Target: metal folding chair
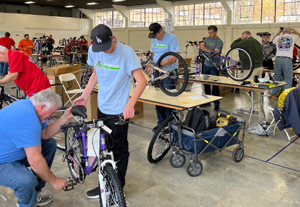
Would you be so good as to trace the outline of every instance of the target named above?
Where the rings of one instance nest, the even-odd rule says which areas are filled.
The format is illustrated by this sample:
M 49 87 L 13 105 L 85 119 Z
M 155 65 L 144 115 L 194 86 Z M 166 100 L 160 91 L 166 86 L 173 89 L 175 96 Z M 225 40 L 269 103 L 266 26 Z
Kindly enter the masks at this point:
M 84 90 L 85 89 L 81 89 L 80 85 L 76 77 L 73 73 L 66 73 L 68 74 L 63 74 L 59 75 L 59 79 L 66 94 L 69 100 L 63 105 L 66 106 L 69 102 L 73 105 L 72 101 L 75 96 L 83 92 Z M 74 89 L 72 89 L 68 90 L 65 85 L 66 82 L 72 82 L 77 84 L 78 88 Z

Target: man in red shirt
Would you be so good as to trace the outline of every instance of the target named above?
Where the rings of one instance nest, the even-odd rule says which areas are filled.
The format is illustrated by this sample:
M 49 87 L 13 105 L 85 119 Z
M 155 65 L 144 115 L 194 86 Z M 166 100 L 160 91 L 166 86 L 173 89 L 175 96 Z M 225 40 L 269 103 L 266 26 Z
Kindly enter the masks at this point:
M 14 83 L 18 86 L 30 97 L 34 94 L 40 91 L 51 87 L 49 80 L 45 74 L 35 64 L 31 62 L 29 58 L 25 53 L 15 50 L 10 50 L 0 45 L 0 62 L 7 62 L 10 69 L 10 73 L 0 80 L 0 85 L 14 81 Z
M 12 46 L 14 50 L 15 48 L 15 42 L 11 37 L 10 39 L 10 34 L 11 33 L 7 32 L 5 33 L 5 37 L 0 38 L 0 46 L 3 46 L 7 48 L 7 49 L 11 49 Z M 8 69 L 8 63 L 2 62 L 0 62 L 0 75 L 2 79 L 5 75 L 7 75 Z

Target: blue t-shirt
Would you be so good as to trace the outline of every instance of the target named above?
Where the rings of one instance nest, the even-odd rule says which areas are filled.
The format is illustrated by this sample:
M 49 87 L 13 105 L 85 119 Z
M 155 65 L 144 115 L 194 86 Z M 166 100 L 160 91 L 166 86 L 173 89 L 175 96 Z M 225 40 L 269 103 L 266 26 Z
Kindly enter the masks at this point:
M 25 158 L 26 154 L 24 148 L 29 147 L 37 146 L 41 145 L 41 134 L 42 126 L 37 115 L 34 107 L 30 99 L 17 101 L 1 110 L 0 111 L 0 163 L 6 163 L 21 160 Z
M 90 66 L 94 66 L 97 75 L 98 81 L 98 106 L 102 113 L 113 115 L 122 113 L 129 99 L 129 93 L 132 71 L 141 68 L 140 62 L 133 49 L 130 47 L 117 42 L 117 46 L 114 52 L 110 53 L 98 52 L 93 52 L 91 47 L 89 48 L 88 57 L 88 63 Z
M 218 37 L 214 39 L 210 39 L 208 36 L 204 42 L 205 43 L 205 47 L 211 50 L 215 51 L 215 49 L 219 49 L 220 50 L 220 54 L 221 54 L 223 46 L 223 41 Z M 220 63 L 220 58 L 215 57 L 214 59 L 213 57 L 213 62 L 217 64 L 219 67 Z M 205 60 L 204 64 L 209 67 L 214 67 L 210 62 L 205 59 Z
M 162 55 L 167 52 L 179 52 L 180 50 L 180 48 L 178 40 L 176 36 L 172 34 L 165 32 L 165 33 L 162 39 L 160 40 L 153 38 L 151 42 L 151 50 L 154 54 L 153 59 L 154 63 L 157 63 L 158 60 L 161 56 Z M 164 68 L 169 69 L 174 69 L 178 68 L 178 60 L 177 62 L 164 67 Z M 168 55 L 164 60 L 170 57 Z

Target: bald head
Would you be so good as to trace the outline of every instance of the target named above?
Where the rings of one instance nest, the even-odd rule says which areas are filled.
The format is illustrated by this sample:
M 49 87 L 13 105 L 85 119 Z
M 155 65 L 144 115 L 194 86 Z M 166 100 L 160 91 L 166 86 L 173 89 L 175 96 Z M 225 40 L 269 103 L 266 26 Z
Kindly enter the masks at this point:
M 286 34 L 291 34 L 292 32 L 292 28 L 289 26 L 285 26 L 283 30 L 283 34 L 288 33 Z

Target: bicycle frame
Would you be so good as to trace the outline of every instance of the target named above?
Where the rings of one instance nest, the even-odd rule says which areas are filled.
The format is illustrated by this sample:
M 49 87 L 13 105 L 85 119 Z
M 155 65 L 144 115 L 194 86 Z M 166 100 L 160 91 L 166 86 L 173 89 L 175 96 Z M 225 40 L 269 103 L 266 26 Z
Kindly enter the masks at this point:
M 221 71 L 231 68 L 236 67 L 238 64 L 238 62 L 234 60 L 228 59 L 223 56 L 217 56 L 219 53 L 219 51 L 218 51 L 214 53 L 211 53 L 213 52 L 207 50 L 203 50 L 199 49 L 199 56 L 202 56 L 208 61 L 216 68 L 220 71 Z M 220 60 L 220 66 L 219 66 L 214 62 L 212 60 L 213 57 L 219 58 Z M 232 63 L 230 66 L 227 66 L 223 67 L 223 63 L 225 63 L 225 61 Z M 204 53 L 209 53 L 213 55 L 210 57 L 209 57 Z
M 82 138 L 82 142 L 85 165 L 84 169 L 82 169 L 82 167 L 79 162 L 78 164 L 76 161 L 70 154 L 71 147 L 67 152 L 68 158 L 72 160 L 75 164 L 83 170 L 84 170 L 84 174 L 87 175 L 91 174 L 94 170 L 96 163 L 98 163 L 99 169 L 98 177 L 99 179 L 101 197 L 104 198 L 106 196 L 104 187 L 106 186 L 106 182 L 103 175 L 100 171 L 108 164 L 109 164 L 114 168 L 112 169 L 116 169 L 116 163 L 114 160 L 114 156 L 112 151 L 107 151 L 105 141 L 105 133 L 101 133 L 101 131 L 100 131 L 99 148 L 99 154 L 97 154 L 94 158 L 93 156 L 90 162 L 89 162 L 87 154 L 87 144 L 86 140 L 87 140 L 86 134 L 83 128 L 84 127 L 80 127 L 80 131 L 75 137 L 71 145 L 72 146 L 73 146 L 76 140 L 80 137 Z M 102 206 L 106 206 L 106 199 L 101 199 L 102 205 Z M 100 121 L 100 125 L 98 125 L 99 131 L 103 125 L 104 126 L 103 122 Z M 102 162 L 101 157 L 105 158 L 106 157 L 110 157 L 110 159 L 106 159 Z

